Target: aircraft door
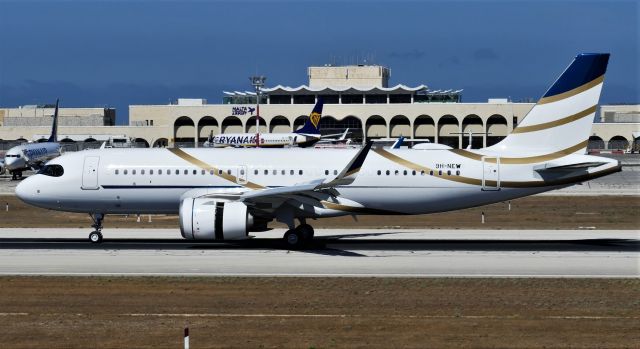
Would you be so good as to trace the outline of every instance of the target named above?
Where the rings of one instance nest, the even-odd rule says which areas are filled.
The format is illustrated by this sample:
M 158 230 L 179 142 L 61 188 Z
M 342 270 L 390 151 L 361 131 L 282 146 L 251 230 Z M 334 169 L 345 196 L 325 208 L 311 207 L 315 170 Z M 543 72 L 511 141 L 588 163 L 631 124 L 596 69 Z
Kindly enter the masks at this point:
M 87 156 L 84 160 L 83 172 L 82 179 L 82 189 L 87 190 L 95 190 L 99 189 L 98 182 L 98 173 L 99 157 L 95 156 Z
M 499 157 L 490 157 L 486 156 L 482 158 L 483 169 L 482 190 L 488 191 L 495 190 L 500 190 L 500 161 Z
M 239 184 L 246 184 L 247 182 L 247 167 L 243 165 L 239 167 L 237 171 L 237 176 L 236 176 L 238 185 Z

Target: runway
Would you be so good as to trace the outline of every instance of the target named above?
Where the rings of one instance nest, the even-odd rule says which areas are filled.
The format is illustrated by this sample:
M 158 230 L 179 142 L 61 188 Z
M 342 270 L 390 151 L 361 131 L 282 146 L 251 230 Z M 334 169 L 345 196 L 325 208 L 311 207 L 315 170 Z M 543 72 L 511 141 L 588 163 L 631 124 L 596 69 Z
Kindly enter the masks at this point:
M 640 232 L 624 230 L 429 230 L 360 229 L 346 230 L 325 229 L 316 231 L 316 239 L 308 249 L 301 251 L 289 251 L 279 242 L 284 230 L 259 233 L 259 237 L 248 241 L 217 243 L 182 240 L 176 229 L 107 229 L 103 231 L 105 239 L 101 245 L 92 245 L 86 241 L 87 229 L 0 229 L 0 275 L 131 275 L 228 276 L 309 276 L 368 277 L 640 277 Z

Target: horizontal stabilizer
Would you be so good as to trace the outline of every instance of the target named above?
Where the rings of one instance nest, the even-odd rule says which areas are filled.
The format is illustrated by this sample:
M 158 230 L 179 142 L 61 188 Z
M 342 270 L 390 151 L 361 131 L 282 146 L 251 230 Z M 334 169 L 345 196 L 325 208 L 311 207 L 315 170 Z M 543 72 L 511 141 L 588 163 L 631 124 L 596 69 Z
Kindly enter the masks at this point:
M 557 171 L 578 170 L 582 169 L 586 170 L 590 168 L 597 167 L 608 163 L 604 162 L 584 162 L 582 163 L 571 164 L 565 165 L 553 165 L 552 163 L 548 163 L 534 168 L 534 170 L 538 172 L 551 171 Z

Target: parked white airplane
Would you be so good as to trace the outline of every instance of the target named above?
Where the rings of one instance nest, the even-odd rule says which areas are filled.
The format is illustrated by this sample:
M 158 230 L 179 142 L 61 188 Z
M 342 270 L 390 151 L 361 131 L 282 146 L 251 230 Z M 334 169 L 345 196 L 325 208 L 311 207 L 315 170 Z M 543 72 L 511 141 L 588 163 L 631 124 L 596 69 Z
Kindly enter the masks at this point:
M 379 148 L 371 150 L 371 142 L 361 149 L 104 149 L 66 154 L 49 162 L 39 173 L 26 179 L 16 187 L 17 197 L 32 205 L 55 210 L 90 213 L 96 230 L 88 236 L 92 242 L 102 241 L 102 222 L 105 214 L 117 213 L 142 214 L 178 214 L 182 236 L 187 239 L 208 240 L 229 240 L 248 239 L 248 233 L 267 229 L 267 223 L 275 219 L 290 226 L 283 238 L 288 245 L 297 247 L 313 237 L 313 229 L 305 219 L 348 215 L 371 214 L 395 215 L 418 214 L 455 210 L 498 202 L 561 188 L 620 171 L 620 162 L 608 158 L 584 155 L 602 86 L 609 54 L 579 54 L 511 134 L 494 146 L 476 150 L 452 149 L 419 150 Z
M 53 117 L 52 132 L 47 142 L 35 143 L 29 143 L 23 144 L 13 147 L 6 152 L 4 159 L 4 168 L 12 174 L 12 179 L 22 178 L 22 172 L 29 169 L 38 169 L 47 161 L 60 155 L 61 144 L 57 142 L 57 125 L 59 105 L 59 101 L 57 99 L 55 110 Z
M 294 132 L 288 133 L 259 133 L 258 137 L 260 143 L 260 147 L 267 148 L 281 148 L 287 146 L 309 147 L 317 143 L 320 139 L 338 135 L 329 135 L 321 136 L 319 127 L 323 106 L 323 100 L 319 98 L 312 111 L 302 128 Z M 242 133 L 238 134 L 219 134 L 214 137 L 210 136 L 203 146 L 208 147 L 256 147 L 256 133 Z

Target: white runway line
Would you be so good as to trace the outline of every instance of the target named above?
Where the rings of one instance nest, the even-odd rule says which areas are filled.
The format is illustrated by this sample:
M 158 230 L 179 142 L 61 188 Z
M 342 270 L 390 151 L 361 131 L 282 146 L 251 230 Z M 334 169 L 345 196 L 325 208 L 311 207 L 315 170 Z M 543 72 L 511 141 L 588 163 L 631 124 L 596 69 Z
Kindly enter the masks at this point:
M 590 274 L 478 274 L 373 274 L 351 274 L 329 273 L 324 274 L 266 273 L 152 273 L 142 272 L 138 273 L 128 272 L 99 273 L 85 272 L 0 272 L 0 276 L 67 276 L 90 277 L 100 276 L 115 277 L 222 277 L 275 277 L 298 278 L 325 278 L 329 277 L 344 278 L 453 278 L 536 278 L 549 279 L 558 278 L 562 279 L 581 278 L 588 279 L 592 278 L 603 279 L 631 279 L 640 278 L 640 274 L 622 274 L 612 275 Z
M 242 313 L 121 313 L 117 314 L 102 314 L 106 316 L 139 317 L 168 317 L 191 318 L 392 318 L 425 319 L 519 319 L 517 318 L 528 319 L 532 318 L 541 319 L 582 320 L 602 320 L 623 319 L 627 320 L 640 319 L 640 316 L 609 316 L 587 315 L 561 315 L 524 317 L 516 314 L 512 315 L 464 315 L 460 314 L 456 315 L 399 315 L 367 314 L 290 314 Z M 0 316 L 71 316 L 76 316 L 81 317 L 94 316 L 97 314 L 79 313 L 0 313 Z

